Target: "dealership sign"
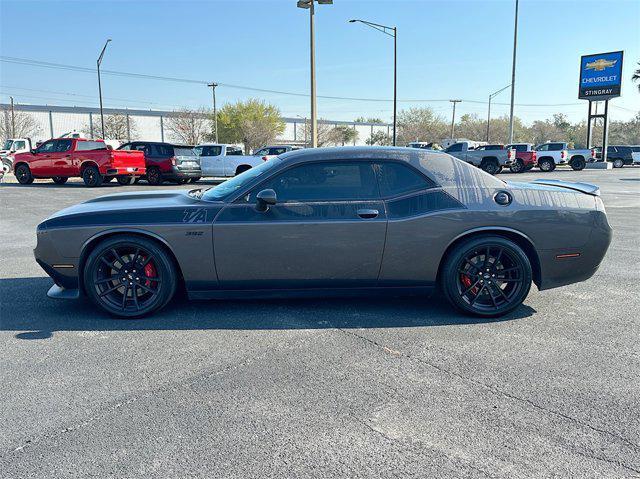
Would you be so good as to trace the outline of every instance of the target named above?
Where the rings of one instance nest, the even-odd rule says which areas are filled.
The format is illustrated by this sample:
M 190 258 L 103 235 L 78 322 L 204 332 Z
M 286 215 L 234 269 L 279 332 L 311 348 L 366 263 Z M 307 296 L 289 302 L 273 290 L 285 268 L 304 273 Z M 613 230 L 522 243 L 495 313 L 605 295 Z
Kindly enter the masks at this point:
M 582 56 L 580 67 L 579 99 L 596 100 L 606 100 L 620 96 L 621 86 L 623 55 L 622 51 L 613 52 Z

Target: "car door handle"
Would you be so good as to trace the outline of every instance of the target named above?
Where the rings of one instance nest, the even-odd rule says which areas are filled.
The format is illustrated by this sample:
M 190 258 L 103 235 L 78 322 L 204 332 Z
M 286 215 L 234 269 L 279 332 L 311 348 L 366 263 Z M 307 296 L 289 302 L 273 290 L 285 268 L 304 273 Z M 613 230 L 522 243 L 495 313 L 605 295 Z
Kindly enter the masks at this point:
M 358 209 L 357 212 L 358 216 L 362 218 L 367 219 L 375 218 L 379 215 L 379 211 L 375 209 Z

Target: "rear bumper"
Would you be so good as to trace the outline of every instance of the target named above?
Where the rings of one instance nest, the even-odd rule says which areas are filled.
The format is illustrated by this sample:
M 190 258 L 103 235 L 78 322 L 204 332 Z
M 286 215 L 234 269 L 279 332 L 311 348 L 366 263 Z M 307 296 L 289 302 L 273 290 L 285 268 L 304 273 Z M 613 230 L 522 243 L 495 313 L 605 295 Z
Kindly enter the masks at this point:
M 170 171 L 162 172 L 162 177 L 165 179 L 182 179 L 195 178 L 202 177 L 202 173 L 201 169 L 182 169 L 175 167 Z
M 102 174 L 110 176 L 133 176 L 137 177 L 146 174 L 146 168 L 142 167 L 117 167 L 115 168 L 108 168 Z

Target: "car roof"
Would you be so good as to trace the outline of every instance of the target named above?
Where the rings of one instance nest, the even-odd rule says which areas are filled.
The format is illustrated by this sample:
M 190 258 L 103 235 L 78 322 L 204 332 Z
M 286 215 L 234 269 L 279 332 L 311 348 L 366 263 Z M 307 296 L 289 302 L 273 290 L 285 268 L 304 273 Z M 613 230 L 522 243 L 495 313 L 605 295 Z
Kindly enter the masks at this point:
M 416 155 L 422 155 L 426 156 L 438 153 L 414 148 L 385 146 L 346 146 L 344 147 L 332 147 L 312 148 L 293 150 L 279 155 L 280 160 L 288 162 L 314 160 L 363 160 L 392 159 L 408 161 Z

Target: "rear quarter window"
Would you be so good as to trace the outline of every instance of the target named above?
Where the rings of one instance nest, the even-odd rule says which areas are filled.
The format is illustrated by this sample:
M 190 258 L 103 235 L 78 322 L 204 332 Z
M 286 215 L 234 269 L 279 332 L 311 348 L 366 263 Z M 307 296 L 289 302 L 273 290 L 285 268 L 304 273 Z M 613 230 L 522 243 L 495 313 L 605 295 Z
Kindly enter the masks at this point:
M 105 150 L 108 148 L 104 142 L 92 141 L 78 141 L 76 144 L 76 151 L 86 151 L 101 150 Z

